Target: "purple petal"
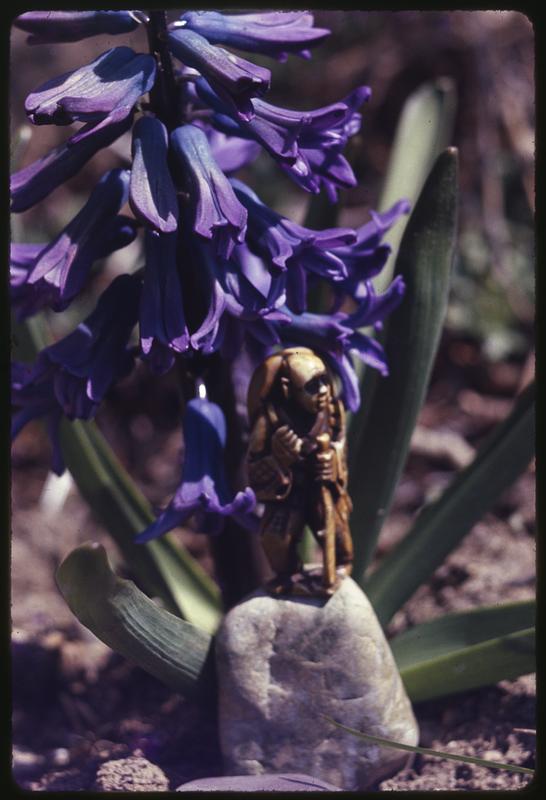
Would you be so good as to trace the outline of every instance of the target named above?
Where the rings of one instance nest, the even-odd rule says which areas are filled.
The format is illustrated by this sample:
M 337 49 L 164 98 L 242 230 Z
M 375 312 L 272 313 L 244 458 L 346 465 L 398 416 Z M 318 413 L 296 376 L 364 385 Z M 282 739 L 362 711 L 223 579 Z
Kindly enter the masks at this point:
M 197 398 L 187 403 L 183 422 L 185 453 L 181 484 L 167 508 L 154 523 L 137 536 L 136 542 L 143 542 L 161 535 L 196 514 L 200 531 L 213 534 L 219 533 L 223 524 L 222 520 L 227 516 L 235 516 L 239 521 L 247 519 L 255 505 L 255 495 L 249 487 L 230 498 L 231 494 L 228 489 L 224 466 L 224 450 L 226 439 L 226 425 L 223 413 L 219 406 L 204 399 Z M 252 527 L 253 521 L 247 521 Z
M 31 272 L 42 253 L 46 250 L 48 244 L 20 244 L 12 243 L 10 258 L 10 293 L 13 307 L 19 320 L 27 318 L 48 305 L 50 298 L 50 293 L 41 291 L 40 285 L 29 284 L 28 279 Z M 90 257 L 92 261 L 104 258 L 113 252 L 126 246 L 134 240 L 137 232 L 134 220 L 123 215 L 119 215 L 107 221 L 102 230 L 101 238 L 96 237 L 90 245 L 92 249 Z
M 39 355 L 38 364 L 45 368 L 51 364 L 56 366 L 55 381 L 55 392 L 61 406 L 69 417 L 87 418 L 93 414 L 95 409 L 113 383 L 126 375 L 132 367 L 134 360 L 127 349 L 130 335 L 137 321 L 140 286 L 140 279 L 133 275 L 121 275 L 113 281 L 100 297 L 95 309 L 73 332 L 56 343 L 44 349 Z
M 367 336 L 356 330 L 349 338 L 349 348 L 351 352 L 355 354 L 366 364 L 378 370 L 384 376 L 388 375 L 388 369 L 383 348 L 378 341 Z
M 206 354 L 216 351 L 221 343 L 221 337 L 219 337 L 221 319 L 226 306 L 226 297 L 224 292 L 218 281 L 214 280 L 210 294 L 210 300 L 208 312 L 205 318 L 197 330 L 191 336 L 191 345 L 195 350 L 199 350 Z
M 235 243 L 244 241 L 247 216 L 246 210 L 237 199 L 229 182 L 214 160 L 206 135 L 202 130 L 192 125 L 184 125 L 175 129 L 171 134 L 171 142 L 176 156 L 184 165 L 191 187 L 190 202 L 194 210 L 194 230 L 206 239 L 214 239 L 218 255 L 228 258 Z
M 146 232 L 146 262 L 140 312 L 140 332 L 142 352 L 149 360 L 153 370 L 160 374 L 167 371 L 173 365 L 175 354 L 185 352 L 189 347 L 189 334 L 185 320 L 182 295 L 182 289 L 177 267 L 177 234 L 160 234 Z
M 372 326 L 384 320 L 401 302 L 405 289 L 405 284 L 402 276 L 398 275 L 391 283 L 387 290 L 383 293 L 379 295 L 375 294 L 371 282 L 368 283 L 368 294 L 360 301 L 358 309 L 347 317 L 346 324 L 354 328 Z
M 299 269 L 301 285 L 301 269 L 315 273 L 330 280 L 338 281 L 348 276 L 344 262 L 329 249 L 334 246 L 355 241 L 356 235 L 353 230 L 345 228 L 315 231 L 293 223 L 265 206 L 254 193 L 240 181 L 232 180 L 236 194 L 248 210 L 248 229 L 247 240 L 250 246 L 265 259 L 270 259 L 273 264 L 289 273 L 295 269 Z
M 260 147 L 257 142 L 232 136 L 228 136 L 221 132 L 211 129 L 208 133 L 209 143 L 213 157 L 219 167 L 226 175 L 235 172 L 255 160 L 260 151 Z
M 185 65 L 196 69 L 204 75 L 211 84 L 212 88 L 230 105 L 234 106 L 237 113 L 242 119 L 251 119 L 254 113 L 250 98 L 264 94 L 269 88 L 271 74 L 269 70 L 258 66 L 223 49 L 210 44 L 204 37 L 186 28 L 168 34 L 169 45 L 174 55 Z
M 344 402 L 348 409 L 353 413 L 357 411 L 360 406 L 361 399 L 360 392 L 359 381 L 350 358 L 347 354 L 343 353 L 340 357 L 334 357 L 329 354 L 323 354 L 326 362 L 330 368 L 340 379 L 342 388 L 341 395 Z
M 156 62 L 152 55 L 136 53 L 129 47 L 115 47 L 103 53 L 90 63 L 74 71 L 66 73 L 48 81 L 27 97 L 25 108 L 30 120 L 36 124 L 49 124 L 65 125 L 74 121 L 97 122 L 109 116 L 115 122 L 127 116 L 140 96 L 150 90 L 155 80 Z
M 213 11 L 191 11 L 182 15 L 180 23 L 174 23 L 177 28 L 185 26 L 206 38 L 212 44 L 224 44 L 247 51 L 269 55 L 284 61 L 290 52 L 305 58 L 308 57 L 308 47 L 319 43 L 331 33 L 328 29 L 313 28 L 313 15 L 305 11 L 285 12 L 280 11 L 242 14 L 224 14 Z
M 97 35 L 106 34 L 113 35 L 127 33 L 136 29 L 140 22 L 128 11 L 34 11 L 22 14 L 14 20 L 14 26 L 31 34 L 27 40 L 28 44 L 56 43 L 61 42 L 73 42 Z
M 133 129 L 133 158 L 129 194 L 130 205 L 136 216 L 160 232 L 167 233 L 176 231 L 178 219 L 178 201 L 176 192 L 167 163 L 168 139 L 166 127 L 157 118 L 149 116 L 138 119 Z
M 46 247 L 41 253 L 28 277 L 28 285 L 36 285 L 36 290 L 43 294 L 56 310 L 62 310 L 82 288 L 87 279 L 90 268 L 96 256 L 96 242 L 127 199 L 128 193 L 129 171 L 117 169 L 106 173 L 96 186 L 84 207 L 51 244 Z
M 90 124 L 81 129 L 88 133 L 83 140 L 76 144 L 71 145 L 70 140 L 52 150 L 43 157 L 11 176 L 10 184 L 11 194 L 11 212 L 22 212 L 33 206 L 78 172 L 97 151 L 108 146 L 129 129 L 132 119 L 130 115 L 122 121 L 97 130 Z

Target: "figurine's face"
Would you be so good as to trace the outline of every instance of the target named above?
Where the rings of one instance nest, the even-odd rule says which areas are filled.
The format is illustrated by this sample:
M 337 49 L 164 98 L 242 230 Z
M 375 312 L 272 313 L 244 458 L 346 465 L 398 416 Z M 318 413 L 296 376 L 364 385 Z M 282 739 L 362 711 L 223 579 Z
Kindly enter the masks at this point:
M 292 396 L 301 407 L 307 411 L 314 414 L 324 409 L 327 405 L 331 398 L 331 388 L 329 378 L 323 363 L 315 356 L 303 356 L 289 360 L 291 390 Z

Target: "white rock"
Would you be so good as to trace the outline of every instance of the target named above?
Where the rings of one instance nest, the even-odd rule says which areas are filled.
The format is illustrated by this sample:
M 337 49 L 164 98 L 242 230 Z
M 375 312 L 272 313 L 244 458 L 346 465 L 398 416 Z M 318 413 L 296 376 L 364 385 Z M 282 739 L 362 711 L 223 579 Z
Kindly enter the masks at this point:
M 258 775 L 266 773 L 304 773 L 347 790 L 363 789 L 394 773 L 406 764 L 408 757 L 406 752 L 368 743 L 334 726 L 321 715 L 326 715 L 347 726 L 374 735 L 411 745 L 418 743 L 418 727 L 388 644 L 368 599 L 352 579 L 347 577 L 329 600 L 285 597 L 272 598 L 263 590 L 256 591 L 229 612 L 224 619 L 216 637 L 216 650 L 219 686 L 219 722 L 221 747 L 227 773 L 233 775 Z

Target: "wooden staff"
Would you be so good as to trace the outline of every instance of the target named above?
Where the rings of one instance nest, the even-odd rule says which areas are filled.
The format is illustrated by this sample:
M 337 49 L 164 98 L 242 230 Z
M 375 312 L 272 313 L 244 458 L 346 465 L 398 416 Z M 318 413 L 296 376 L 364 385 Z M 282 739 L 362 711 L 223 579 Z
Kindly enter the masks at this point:
M 323 584 L 326 589 L 330 590 L 334 588 L 336 576 L 335 547 L 335 516 L 333 499 L 326 482 L 322 482 L 320 486 L 320 498 L 322 506 L 324 518 L 324 528 L 318 533 L 323 541 Z M 321 433 L 316 439 L 319 448 L 319 452 L 328 452 L 330 448 L 330 435 L 327 433 Z

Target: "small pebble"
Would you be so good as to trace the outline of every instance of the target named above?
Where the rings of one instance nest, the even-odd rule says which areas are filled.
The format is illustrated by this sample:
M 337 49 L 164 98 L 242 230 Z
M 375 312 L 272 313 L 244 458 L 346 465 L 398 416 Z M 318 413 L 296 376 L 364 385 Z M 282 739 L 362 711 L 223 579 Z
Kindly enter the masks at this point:
M 52 755 L 52 759 L 55 766 L 65 766 L 69 763 L 70 759 L 70 754 L 68 749 L 60 747 L 55 749 Z
M 94 787 L 96 791 L 118 791 L 122 792 L 145 791 L 169 791 L 169 781 L 161 769 L 144 758 L 138 757 L 130 757 L 122 759 L 104 762 L 99 768 L 96 774 Z

